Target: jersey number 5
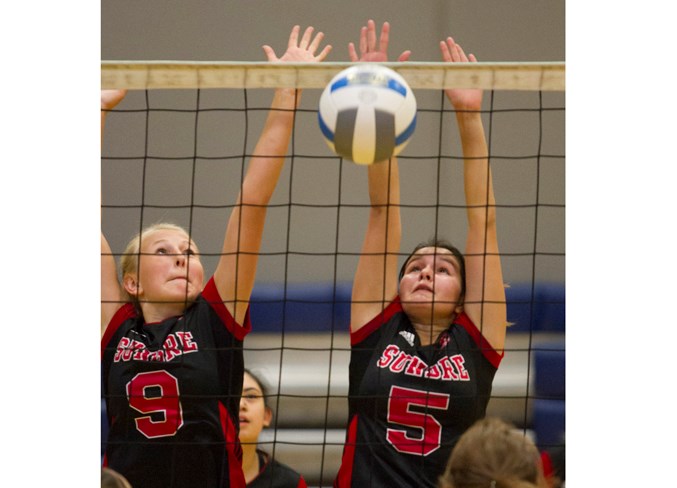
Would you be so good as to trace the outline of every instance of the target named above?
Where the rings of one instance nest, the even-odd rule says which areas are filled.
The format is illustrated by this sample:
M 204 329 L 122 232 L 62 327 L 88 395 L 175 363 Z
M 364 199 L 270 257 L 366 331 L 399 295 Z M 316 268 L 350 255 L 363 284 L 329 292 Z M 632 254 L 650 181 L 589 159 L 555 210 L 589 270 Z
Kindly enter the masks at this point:
M 409 389 L 392 385 L 389 397 L 388 410 L 388 421 L 391 423 L 421 430 L 421 435 L 417 437 L 410 436 L 406 430 L 388 428 L 386 435 L 388 442 L 399 452 L 421 456 L 426 456 L 437 450 L 441 443 L 442 425 L 429 413 L 413 411 L 411 407 L 420 407 L 426 411 L 432 409 L 447 410 L 449 406 L 449 395 Z
M 182 407 L 179 398 L 178 379 L 166 371 L 160 370 L 137 374 L 126 386 L 128 400 L 130 407 L 144 415 L 137 417 L 135 421 L 137 430 L 148 438 L 155 438 L 173 436 L 183 425 Z M 161 414 L 161 420 L 153 420 L 150 414 Z

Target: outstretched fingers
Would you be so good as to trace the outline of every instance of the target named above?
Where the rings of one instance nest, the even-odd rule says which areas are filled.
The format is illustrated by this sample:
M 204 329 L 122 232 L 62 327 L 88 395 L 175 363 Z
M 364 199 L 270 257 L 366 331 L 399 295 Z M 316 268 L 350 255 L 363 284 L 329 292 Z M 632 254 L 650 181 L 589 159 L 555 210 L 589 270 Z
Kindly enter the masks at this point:
M 271 47 L 267 45 L 263 45 L 262 48 L 265 54 L 268 61 L 273 62 L 278 60 L 278 59 L 274 51 Z
M 320 44 L 324 38 L 324 33 L 322 32 L 318 32 L 312 41 L 308 49 L 312 54 L 315 54 Z M 321 56 L 323 51 L 327 49 L 327 48 L 331 49 L 331 46 L 325 46 L 325 48 L 321 51 L 319 56 Z
M 482 100 L 482 90 L 478 89 L 465 89 L 451 88 L 444 91 L 452 104 L 457 110 L 468 111 L 477 111 L 481 110 Z M 440 42 L 440 49 L 443 61 L 453 63 L 464 62 L 477 62 L 476 57 L 471 53 L 468 57 L 461 46 L 455 42 L 452 37 L 447 37 L 447 39 Z
M 360 31 L 360 43 L 359 41 L 360 54 L 363 54 L 368 52 L 368 38 L 367 27 L 362 27 Z
M 461 62 L 468 62 L 468 58 L 463 50 L 463 49 L 459 44 L 455 44 L 455 54 L 457 59 Z
M 361 27 L 359 42 L 359 54 L 354 43 L 349 43 L 348 48 L 349 56 L 352 62 L 364 61 L 367 62 L 388 62 L 387 52 L 389 43 L 390 25 L 388 22 L 384 22 L 382 26 L 380 35 L 378 35 L 375 22 L 371 19 L 369 19 L 366 26 Z M 412 51 L 405 51 L 398 57 L 398 61 L 407 61 Z
M 315 54 L 324 38 L 324 34 L 319 32 L 313 36 L 314 28 L 310 26 L 306 28 L 301 38 L 299 40 L 300 26 L 296 25 L 292 28 L 289 38 L 286 51 L 279 59 L 272 48 L 268 45 L 262 46 L 268 60 L 272 62 L 311 62 L 324 60 L 332 49 L 331 45 L 325 46 L 316 56 Z
M 389 31 L 390 27 L 388 22 L 384 22 L 383 26 L 382 26 L 379 44 L 379 51 L 386 53 L 388 48 L 389 40 Z
M 315 58 L 316 61 L 323 61 L 328 55 L 331 51 L 332 50 L 332 46 L 330 45 L 326 45 L 323 49 Z
M 307 50 L 311 42 L 312 36 L 314 29 L 312 26 L 308 26 L 310 27 L 307 27 L 299 44 L 300 49 L 305 49 Z
M 368 51 L 372 51 L 376 50 L 376 29 L 375 22 L 370 19 L 367 26 L 367 47 Z
M 300 31 L 300 27 L 299 25 L 295 25 L 292 29 L 288 42 L 287 48 L 289 49 L 290 48 L 297 47 L 298 43 L 298 36 Z
M 439 45 L 440 47 L 440 51 L 444 62 L 452 62 L 451 55 L 448 45 L 445 41 L 440 41 Z
M 348 46 L 349 57 L 352 63 L 353 62 L 357 62 L 359 59 L 354 43 L 350 42 Z
M 448 37 L 445 41 L 440 41 L 440 47 L 442 55 L 444 61 L 449 62 L 477 62 L 477 60 L 473 54 L 467 56 L 461 46 L 454 41 L 452 37 Z
M 411 52 L 410 50 L 405 50 L 398 58 L 398 62 L 402 62 L 406 61 L 410 58 Z

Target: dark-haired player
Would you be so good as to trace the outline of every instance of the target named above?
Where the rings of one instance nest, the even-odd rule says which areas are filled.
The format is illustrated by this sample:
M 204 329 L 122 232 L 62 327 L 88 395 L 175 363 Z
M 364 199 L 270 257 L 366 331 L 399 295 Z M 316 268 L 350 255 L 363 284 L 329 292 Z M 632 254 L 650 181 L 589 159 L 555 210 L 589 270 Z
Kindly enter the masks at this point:
M 417 248 L 405 262 L 398 280 L 398 259 L 401 235 L 398 164 L 396 158 L 369 166 L 368 172 L 371 207 L 367 230 L 353 285 L 351 313 L 351 350 L 349 394 L 349 421 L 342 463 L 334 485 L 341 488 L 436 487 L 454 445 L 462 433 L 485 414 L 493 379 L 502 357 L 507 323 L 504 288 L 496 234 L 495 207 L 487 149 L 480 113 L 482 94 L 480 90 L 452 89 L 445 92 L 454 107 L 463 147 L 465 192 L 468 225 L 465 258 L 454 246 L 434 240 Z M 370 21 L 360 32 L 361 61 L 386 61 L 389 27 L 384 24 L 378 45 L 374 23 Z M 440 44 L 443 59 L 448 62 L 476 62 L 474 55 L 467 57 L 459 45 L 449 38 Z M 350 45 L 351 60 L 357 61 L 356 49 Z

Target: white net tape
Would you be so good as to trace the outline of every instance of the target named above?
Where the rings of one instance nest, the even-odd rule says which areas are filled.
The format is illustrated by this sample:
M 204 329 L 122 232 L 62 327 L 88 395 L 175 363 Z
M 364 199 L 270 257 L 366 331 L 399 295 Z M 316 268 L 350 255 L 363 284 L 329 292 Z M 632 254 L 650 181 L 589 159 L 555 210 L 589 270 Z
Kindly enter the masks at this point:
M 228 62 L 135 61 L 101 61 L 101 88 L 153 89 L 190 88 L 268 88 L 285 87 L 308 88 L 323 88 L 336 74 L 355 63 L 289 63 L 279 64 L 263 62 L 240 63 Z M 404 77 L 413 89 L 477 88 L 493 90 L 522 90 L 565 91 L 565 66 L 563 62 L 546 63 L 383 63 Z

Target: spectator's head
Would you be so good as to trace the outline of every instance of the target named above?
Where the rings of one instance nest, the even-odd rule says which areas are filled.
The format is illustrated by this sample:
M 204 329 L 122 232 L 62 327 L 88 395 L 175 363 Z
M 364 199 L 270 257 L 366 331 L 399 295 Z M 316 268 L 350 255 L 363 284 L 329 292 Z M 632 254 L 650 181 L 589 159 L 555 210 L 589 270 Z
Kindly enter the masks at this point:
M 259 436 L 262 430 L 270 425 L 273 417 L 273 412 L 268 403 L 268 395 L 267 388 L 263 380 L 250 371 L 245 369 L 242 393 L 240 404 L 239 419 L 240 430 L 239 437 L 241 444 L 257 444 Z
M 452 452 L 445 471 L 439 481 L 439 488 L 539 488 L 546 487 L 538 450 L 531 439 L 507 423 L 497 418 L 485 418 L 478 421 L 462 435 Z
M 126 478 L 116 471 L 112 469 L 107 467 L 103 467 L 101 473 L 101 488 L 132 488 L 130 483 L 128 482 Z

